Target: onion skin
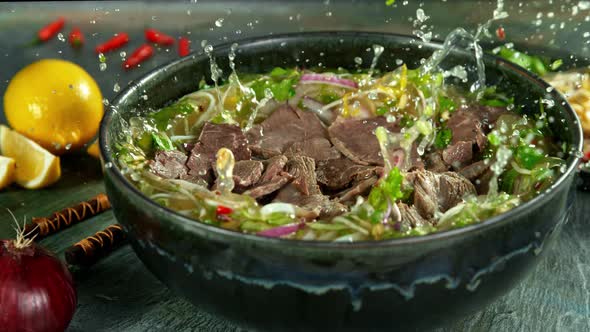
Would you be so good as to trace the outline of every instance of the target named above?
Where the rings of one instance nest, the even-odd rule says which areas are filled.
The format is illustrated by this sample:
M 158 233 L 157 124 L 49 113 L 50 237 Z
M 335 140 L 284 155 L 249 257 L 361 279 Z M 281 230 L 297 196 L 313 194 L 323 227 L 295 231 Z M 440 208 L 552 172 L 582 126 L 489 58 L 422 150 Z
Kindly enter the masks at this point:
M 71 274 L 65 265 L 48 251 L 33 243 L 29 246 L 21 249 L 15 248 L 12 240 L 0 240 L 0 330 L 8 332 L 53 332 L 64 331 L 68 326 L 75 311 L 77 302 L 76 292 Z

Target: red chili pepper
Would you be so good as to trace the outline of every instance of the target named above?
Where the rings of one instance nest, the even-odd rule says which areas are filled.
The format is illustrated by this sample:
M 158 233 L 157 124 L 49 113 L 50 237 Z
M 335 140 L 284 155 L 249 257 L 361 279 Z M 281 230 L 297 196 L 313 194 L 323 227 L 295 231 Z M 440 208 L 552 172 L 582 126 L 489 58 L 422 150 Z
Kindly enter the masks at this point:
M 505 31 L 503 27 L 501 26 L 497 28 L 496 33 L 498 39 L 500 40 L 504 40 L 505 38 Z
M 188 55 L 190 52 L 190 40 L 185 37 L 181 37 L 179 40 L 178 49 L 178 53 L 180 57 L 184 57 Z
M 233 211 L 231 208 L 219 205 L 218 205 L 216 209 L 216 214 L 219 215 L 227 215 L 232 213 Z
M 96 53 L 105 53 L 119 48 L 128 43 L 129 39 L 129 37 L 127 33 L 125 33 L 121 32 L 107 41 L 103 43 L 96 46 Z
M 84 43 L 85 39 L 83 34 L 79 28 L 75 27 L 74 27 L 70 33 L 69 36 L 69 42 L 72 47 L 77 48 L 81 47 Z
M 50 23 L 39 30 L 37 36 L 37 41 L 42 42 L 43 42 L 47 41 L 55 36 L 63 27 L 65 23 L 65 18 L 61 17 L 56 20 Z
M 152 46 L 148 44 L 143 44 L 134 51 L 126 60 L 123 64 L 123 69 L 131 69 L 137 66 L 144 61 L 152 56 L 154 52 L 154 50 Z
M 586 163 L 586 162 L 590 161 L 590 151 L 586 151 L 588 152 L 585 152 L 582 158 L 581 157 L 582 162 Z
M 174 38 L 159 31 L 154 29 L 146 29 L 145 32 L 145 36 L 147 41 L 161 45 L 170 45 L 174 44 Z

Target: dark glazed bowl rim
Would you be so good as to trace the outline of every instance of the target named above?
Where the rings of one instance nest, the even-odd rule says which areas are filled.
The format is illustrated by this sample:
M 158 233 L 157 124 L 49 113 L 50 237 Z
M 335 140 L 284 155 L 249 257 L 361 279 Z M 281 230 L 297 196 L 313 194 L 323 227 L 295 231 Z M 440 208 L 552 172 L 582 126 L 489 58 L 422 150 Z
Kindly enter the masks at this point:
M 99 134 L 100 150 L 103 165 L 112 165 L 108 168 L 112 173 L 128 190 L 131 194 L 137 196 L 151 209 L 159 210 L 172 215 L 168 222 L 176 223 L 188 230 L 192 227 L 217 235 L 219 239 L 230 242 L 235 240 L 247 242 L 251 241 L 263 245 L 275 246 L 275 245 L 322 250 L 326 249 L 347 250 L 414 245 L 427 242 L 456 239 L 474 232 L 480 232 L 493 227 L 502 225 L 507 222 L 519 222 L 513 216 L 521 215 L 529 209 L 534 209 L 546 203 L 557 190 L 561 186 L 567 185 L 566 180 L 576 169 L 580 159 L 571 154 L 567 161 L 567 168 L 550 188 L 532 199 L 503 214 L 487 219 L 482 222 L 459 228 L 418 236 L 376 241 L 340 242 L 316 241 L 307 241 L 265 237 L 252 234 L 246 234 L 206 224 L 178 213 L 151 200 L 137 189 L 123 174 L 107 148 L 108 144 L 108 131 L 113 112 L 112 107 L 116 107 L 138 90 L 143 85 L 164 72 L 173 72 L 174 68 L 190 62 L 209 61 L 208 57 L 201 51 L 156 68 L 128 86 L 116 96 L 101 121 Z M 442 48 L 442 43 L 438 41 L 428 43 L 407 35 L 391 33 L 348 31 L 320 31 L 316 32 L 292 33 L 253 37 L 237 41 L 241 45 L 256 46 L 270 43 L 275 44 L 313 37 L 336 38 L 345 36 L 359 38 L 373 38 L 379 36 L 389 36 L 404 42 L 421 44 L 433 49 L 438 49 Z M 532 84 L 536 84 L 548 93 L 556 102 L 563 103 L 563 106 L 573 120 L 570 130 L 572 137 L 572 148 L 581 151 L 583 138 L 580 123 L 575 113 L 562 95 L 554 89 L 548 90 L 551 86 L 536 75 L 519 66 L 485 52 L 484 58 L 488 63 L 495 62 L 496 66 L 503 66 L 528 80 Z M 220 53 L 226 54 L 234 42 L 220 44 L 215 47 L 214 54 Z

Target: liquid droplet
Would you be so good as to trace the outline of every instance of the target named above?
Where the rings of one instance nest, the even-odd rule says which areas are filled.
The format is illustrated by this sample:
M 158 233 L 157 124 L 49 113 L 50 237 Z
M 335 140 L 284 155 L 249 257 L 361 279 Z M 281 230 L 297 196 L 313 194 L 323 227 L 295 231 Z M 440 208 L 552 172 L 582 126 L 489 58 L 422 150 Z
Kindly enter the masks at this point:
M 224 19 L 222 18 L 218 18 L 215 22 L 215 26 L 218 27 L 222 27 L 224 22 Z

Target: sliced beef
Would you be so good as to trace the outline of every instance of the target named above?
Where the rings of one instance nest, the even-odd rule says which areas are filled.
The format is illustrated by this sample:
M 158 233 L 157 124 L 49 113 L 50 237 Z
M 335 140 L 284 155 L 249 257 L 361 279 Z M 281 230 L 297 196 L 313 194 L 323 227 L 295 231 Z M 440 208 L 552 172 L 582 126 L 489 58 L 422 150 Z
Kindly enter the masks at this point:
M 350 202 L 354 203 L 357 196 L 362 195 L 367 195 L 370 191 L 372 187 L 376 184 L 379 178 L 375 175 L 370 177 L 363 180 L 358 181 L 350 188 L 338 194 L 339 198 L 339 202 L 346 203 Z
M 282 155 L 278 155 L 269 159 L 265 161 L 265 169 L 263 174 L 259 182 L 264 183 L 269 181 L 282 172 L 288 160 L 287 156 Z
M 293 178 L 288 174 L 279 174 L 274 176 L 271 180 L 261 183 L 243 193 L 257 199 L 271 194 L 277 191 L 289 183 Z
M 244 160 L 240 161 L 236 161 L 233 172 L 233 179 L 237 189 L 244 189 L 258 182 L 262 175 L 263 165 L 261 161 L 249 160 Z
M 482 160 L 483 161 L 478 161 L 467 166 L 461 169 L 458 173 L 473 182 L 474 181 L 479 177 L 485 173 L 488 168 L 489 170 L 489 164 L 487 164 Z
M 435 173 L 428 171 L 415 171 L 407 174 L 406 180 L 412 184 L 414 188 L 413 199 L 414 206 L 423 218 L 428 219 L 432 219 L 437 211 L 444 212 L 462 201 L 464 195 L 475 195 L 476 191 L 474 186 L 469 180 L 458 174 L 453 172 Z
M 249 143 L 254 154 L 265 159 L 283 153 L 288 146 L 295 142 L 299 142 L 315 138 L 328 138 L 326 130 L 316 115 L 310 112 L 305 112 L 298 109 L 294 109 L 287 105 L 282 105 L 277 109 L 265 120 L 261 123 L 255 126 L 246 133 Z
M 448 171 L 449 168 L 443 159 L 442 154 L 440 151 L 435 151 L 430 153 L 425 156 L 425 168 L 430 171 L 432 172 L 439 173 Z
M 332 201 L 326 196 L 322 194 L 316 180 L 315 165 L 315 161 L 308 157 L 295 155 L 286 163 L 286 171 L 293 176 L 294 180 L 279 191 L 274 201 L 289 203 L 297 205 L 306 210 L 317 214 L 321 218 L 334 216 L 346 212 L 347 207 L 337 202 Z
M 251 158 L 251 153 L 248 146 L 246 137 L 239 126 L 226 124 L 215 124 L 207 122 L 204 126 L 199 137 L 199 141 L 194 146 L 186 164 L 189 168 L 188 175 L 209 180 L 212 175 L 212 165 L 215 161 L 217 151 L 221 148 L 227 148 L 231 150 L 236 161 L 243 160 L 247 160 Z
M 340 190 L 347 187 L 355 180 L 363 180 L 380 171 L 377 167 L 371 166 L 358 165 L 347 158 L 339 158 L 341 159 L 336 159 L 321 161 L 317 162 L 316 173 L 318 182 L 331 190 Z
M 331 141 L 338 150 L 347 157 L 356 163 L 363 165 L 377 165 L 384 166 L 383 158 L 380 153 L 380 149 L 378 141 L 374 134 L 374 130 L 379 126 L 383 126 L 391 132 L 399 132 L 399 128 L 396 123 L 390 123 L 383 117 L 377 117 L 369 119 L 339 118 L 328 128 Z
M 187 174 L 188 170 L 186 164 L 188 157 L 183 153 L 179 151 L 175 150 L 169 151 L 158 151 L 155 156 L 154 160 L 149 163 L 150 170 L 155 174 L 161 177 L 168 179 L 178 179 Z
M 304 156 L 309 157 L 317 161 L 324 160 L 336 159 L 342 157 L 339 151 L 333 147 L 329 140 L 323 138 L 317 137 L 306 140 L 298 142 L 294 142 L 286 149 L 285 154 L 288 158 L 295 155 L 300 155 Z
M 472 159 L 474 150 L 479 151 L 483 150 L 487 144 L 487 139 L 485 134 L 489 132 L 490 125 L 495 123 L 500 115 L 506 112 L 504 108 L 476 105 L 464 110 L 457 111 L 448 119 L 447 126 L 452 131 L 452 139 L 450 144 L 443 152 L 443 159 L 449 165 L 454 165 L 455 168 L 460 168 L 468 164 Z
M 464 141 L 460 141 L 456 143 L 448 146 L 442 153 L 442 157 L 445 163 L 459 170 L 462 166 L 471 162 L 473 158 L 473 146 L 472 142 Z
M 217 151 L 221 148 L 227 148 L 232 151 L 233 154 L 236 161 L 243 160 L 247 160 L 251 158 L 251 153 L 248 147 L 248 141 L 246 137 L 239 126 L 227 124 L 217 124 L 206 122 L 199 136 L 199 142 L 195 145 L 201 145 L 208 154 L 214 158 Z
M 400 222 L 403 228 L 412 228 L 426 225 L 430 222 L 422 217 L 418 211 L 415 206 L 410 206 L 404 203 L 397 203 L 397 207 L 399 211 L 400 216 Z
M 464 177 L 457 173 L 453 172 L 447 172 L 440 175 L 439 182 L 438 199 L 439 209 L 441 212 L 445 212 L 462 201 L 465 195 L 475 195 L 476 191 L 474 185 Z

